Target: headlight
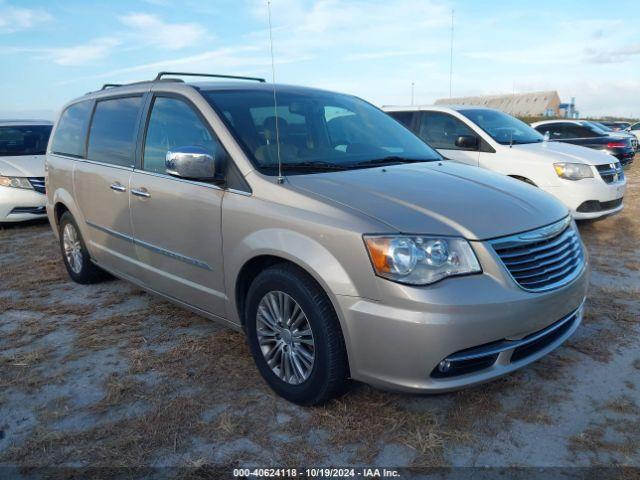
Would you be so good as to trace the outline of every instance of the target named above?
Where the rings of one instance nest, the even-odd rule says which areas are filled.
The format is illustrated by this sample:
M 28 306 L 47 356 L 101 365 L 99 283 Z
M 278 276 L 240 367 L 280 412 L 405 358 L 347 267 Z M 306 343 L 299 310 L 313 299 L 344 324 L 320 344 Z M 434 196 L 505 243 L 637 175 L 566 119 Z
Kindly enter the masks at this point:
M 27 178 L 19 177 L 12 177 L 0 176 L 0 186 L 27 189 L 34 189 L 30 183 Z
M 446 277 L 481 272 L 481 268 L 469 243 L 461 238 L 445 238 L 421 236 L 391 236 L 365 235 L 364 239 L 374 269 L 377 275 L 397 282 L 415 285 L 424 285 L 433 283 Z
M 593 173 L 591 168 L 589 165 L 576 163 L 555 163 L 554 166 L 556 172 L 559 177 L 570 180 L 578 180 L 586 178 L 593 178 Z

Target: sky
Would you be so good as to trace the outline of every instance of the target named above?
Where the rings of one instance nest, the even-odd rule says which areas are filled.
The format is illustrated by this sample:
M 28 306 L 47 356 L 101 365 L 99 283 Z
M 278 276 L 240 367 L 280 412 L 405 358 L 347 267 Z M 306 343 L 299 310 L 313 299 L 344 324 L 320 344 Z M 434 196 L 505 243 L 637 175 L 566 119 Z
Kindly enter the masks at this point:
M 415 104 L 431 104 L 435 99 L 449 96 L 452 10 L 454 23 L 452 96 L 557 90 L 563 102 L 575 97 L 577 108 L 583 116 L 640 117 L 640 35 L 637 0 L 598 1 L 447 0 L 271 0 L 276 82 L 318 87 L 357 95 L 379 105 L 410 105 L 413 94 Z M 127 1 L 49 0 L 0 0 L 0 118 L 53 117 L 64 103 L 104 84 L 152 79 L 161 70 L 203 72 L 271 77 L 267 0 L 131 0 Z

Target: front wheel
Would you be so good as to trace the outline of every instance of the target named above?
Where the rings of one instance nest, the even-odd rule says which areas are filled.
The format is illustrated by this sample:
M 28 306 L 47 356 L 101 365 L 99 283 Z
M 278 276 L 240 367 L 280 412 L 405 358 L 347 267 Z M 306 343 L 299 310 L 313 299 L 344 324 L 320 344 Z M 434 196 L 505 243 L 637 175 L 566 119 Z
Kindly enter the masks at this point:
M 61 217 L 59 223 L 60 246 L 64 263 L 70 277 L 76 282 L 82 284 L 87 284 L 96 283 L 103 280 L 108 276 L 106 272 L 92 263 L 86 246 L 75 221 L 69 212 L 65 212 Z
M 326 294 L 314 280 L 294 266 L 280 265 L 268 269 L 259 274 L 250 287 L 246 304 L 246 328 L 250 349 L 260 373 L 274 391 L 289 401 L 304 405 L 318 405 L 342 393 L 346 389 L 348 372 L 346 349 L 337 316 Z

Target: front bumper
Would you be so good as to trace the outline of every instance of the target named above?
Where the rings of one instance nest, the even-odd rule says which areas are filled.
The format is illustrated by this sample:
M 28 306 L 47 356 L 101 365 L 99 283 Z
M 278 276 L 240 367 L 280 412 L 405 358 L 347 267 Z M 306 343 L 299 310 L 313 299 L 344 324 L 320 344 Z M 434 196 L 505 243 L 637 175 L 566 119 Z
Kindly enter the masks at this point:
M 474 242 L 474 248 L 484 269 L 483 274 L 450 278 L 428 287 L 412 287 L 400 285 L 380 279 L 381 290 L 386 291 L 384 303 L 355 297 L 338 297 L 339 309 L 347 344 L 352 378 L 384 388 L 419 393 L 445 392 L 484 382 L 508 373 L 532 362 L 552 351 L 575 331 L 582 317 L 582 307 L 587 291 L 589 263 L 585 258 L 585 267 L 577 278 L 567 285 L 549 292 L 535 293 L 524 291 L 512 280 L 489 246 L 482 242 Z M 481 369 L 448 377 L 433 375 L 442 361 L 464 351 L 493 344 L 518 341 L 539 333 L 557 322 L 575 314 L 571 324 L 548 342 L 526 355 L 518 355 L 512 362 L 511 358 L 519 345 L 515 343 L 501 352 L 493 362 Z
M 46 195 L 37 192 L 33 190 L 24 189 L 0 186 L 0 222 L 15 222 L 24 221 L 46 217 L 46 213 L 45 209 L 46 203 Z
M 589 178 L 576 181 L 564 180 L 560 180 L 561 185 L 555 186 L 544 187 L 544 190 L 558 198 L 561 201 L 570 209 L 573 218 L 580 220 L 585 219 L 592 219 L 612 215 L 622 210 L 624 206 L 622 202 L 616 202 L 624 197 L 626 189 L 626 180 L 619 181 L 612 183 L 606 183 L 599 175 L 593 178 Z M 600 210 L 584 207 L 585 202 L 597 202 L 603 206 Z

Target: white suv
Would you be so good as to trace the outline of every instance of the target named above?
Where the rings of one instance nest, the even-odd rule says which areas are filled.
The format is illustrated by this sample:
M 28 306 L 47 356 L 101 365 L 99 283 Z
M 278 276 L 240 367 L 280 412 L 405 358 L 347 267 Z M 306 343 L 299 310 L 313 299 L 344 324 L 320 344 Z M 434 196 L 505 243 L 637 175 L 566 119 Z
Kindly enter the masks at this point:
M 0 222 L 14 222 L 46 217 L 45 177 L 45 157 L 48 140 L 52 129 L 52 122 L 20 120 L 4 121 L 0 120 Z
M 489 169 L 528 183 L 554 195 L 566 205 L 575 219 L 592 219 L 614 214 L 622 210 L 626 183 L 622 167 L 617 159 L 602 152 L 574 145 L 547 141 L 542 135 L 525 123 L 500 111 L 482 107 L 462 106 L 411 106 L 407 107 L 382 107 L 386 112 L 410 129 L 424 141 L 436 149 L 446 158 L 457 162 Z

